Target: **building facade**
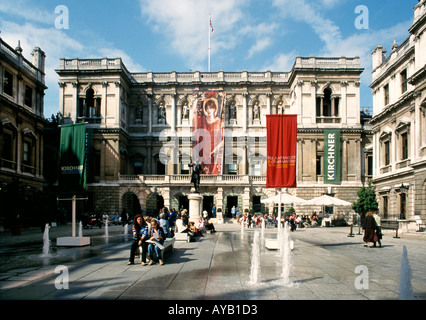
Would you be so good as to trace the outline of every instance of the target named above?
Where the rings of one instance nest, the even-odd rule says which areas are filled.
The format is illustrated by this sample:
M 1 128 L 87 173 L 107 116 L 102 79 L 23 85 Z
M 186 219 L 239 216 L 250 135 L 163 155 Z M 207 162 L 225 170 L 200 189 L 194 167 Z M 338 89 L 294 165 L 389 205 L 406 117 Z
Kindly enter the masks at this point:
M 189 206 L 187 197 L 192 186 L 190 180 L 191 168 L 187 165 L 193 161 L 193 106 L 198 94 L 221 92 L 224 141 L 223 158 L 220 174 L 205 174 L 201 176 L 200 191 L 203 196 L 203 208 L 209 211 L 213 204 L 228 217 L 232 206 L 245 210 L 272 212 L 272 208 L 263 206 L 261 199 L 274 195 L 278 190 L 265 188 L 266 178 L 266 114 L 298 114 L 297 163 L 297 188 L 287 191 L 306 200 L 327 193 L 351 202 L 355 200 L 357 190 L 371 177 L 367 174 L 371 165 L 371 130 L 364 124 L 360 110 L 360 75 L 363 70 L 360 66 L 358 57 L 321 58 L 298 56 L 290 72 L 203 72 L 133 73 L 128 71 L 121 59 L 61 59 L 57 72 L 60 77 L 59 112 L 71 123 L 86 122 L 91 134 L 91 148 L 88 189 L 91 209 L 109 213 L 125 210 L 132 213 L 156 214 L 158 209 L 163 206 L 176 209 Z M 340 175 L 334 183 L 324 182 L 324 129 L 332 129 L 339 133 L 338 143 L 340 148 L 339 163 Z M 300 208 L 300 214 L 310 214 L 320 208 Z M 352 208 L 345 208 L 346 213 Z
M 414 19 L 407 39 L 399 45 L 395 41 L 389 54 L 386 58 L 386 52 L 382 45 L 378 45 L 372 52 L 373 69 L 371 86 L 373 93 L 373 116 L 371 120 L 371 124 L 374 134 L 373 144 L 374 154 L 374 184 L 376 188 L 382 218 L 400 221 L 400 227 L 404 229 L 417 229 L 419 223 L 426 221 L 426 62 L 426 1 L 421 0 L 414 9 Z
M 0 218 L 2 225 L 11 225 L 19 215 L 22 224 L 42 214 L 36 210 L 42 207 L 34 205 L 42 192 L 45 181 L 43 174 L 44 129 L 47 122 L 43 116 L 45 83 L 44 75 L 45 54 L 39 47 L 35 48 L 32 53 L 32 62 L 23 57 L 23 51 L 19 44 L 15 49 L 0 38 L 0 184 Z

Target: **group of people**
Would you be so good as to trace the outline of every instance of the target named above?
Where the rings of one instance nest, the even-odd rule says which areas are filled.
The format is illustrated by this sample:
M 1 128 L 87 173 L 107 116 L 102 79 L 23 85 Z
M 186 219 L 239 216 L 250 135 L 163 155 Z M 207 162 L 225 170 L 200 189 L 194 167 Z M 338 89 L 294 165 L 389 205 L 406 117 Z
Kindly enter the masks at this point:
M 298 228 L 302 228 L 315 227 L 319 226 L 319 217 L 315 212 L 310 218 L 308 215 L 300 216 L 293 213 L 289 216 L 281 215 L 281 223 L 283 226 L 286 221 L 289 223 L 290 231 L 294 231 Z M 237 217 L 239 223 L 243 223 L 245 225 L 249 228 L 261 227 L 263 221 L 265 221 L 265 225 L 272 225 L 277 227 L 278 221 L 275 215 L 261 214 L 257 215 L 253 213 L 245 213 L 242 215 Z
M 201 217 L 197 223 L 193 222 L 189 222 L 188 212 L 184 208 L 179 214 L 175 210 L 169 211 L 165 208 L 160 210 L 158 218 L 148 217 L 144 218 L 141 214 L 137 214 L 134 218 L 132 230 L 133 240 L 130 251 L 130 255 L 128 265 L 134 264 L 135 256 L 140 246 L 141 250 L 141 265 L 150 265 L 155 264 L 154 257 L 154 253 L 157 257 L 160 265 L 164 265 L 164 262 L 161 258 L 161 250 L 158 244 L 162 245 L 166 239 L 173 237 L 175 233 L 187 233 L 190 241 L 194 240 L 196 237 L 203 236 L 203 232 L 209 230 L 215 232 L 214 225 L 207 220 Z M 148 257 L 149 262 L 146 261 Z
M 364 243 L 364 247 L 376 247 L 377 242 L 381 248 L 381 241 L 382 237 L 381 228 L 381 219 L 377 212 L 378 211 L 370 211 L 366 213 L 366 215 L 363 224 L 364 234 L 363 239 Z
M 159 264 L 161 265 L 165 264 L 161 258 L 161 251 L 159 247 L 156 243 L 163 244 L 167 236 L 164 230 L 160 225 L 160 222 L 156 219 L 149 217 L 146 220 L 141 214 L 137 214 L 134 218 L 133 228 L 132 229 L 133 241 L 131 247 L 130 256 L 129 260 L 128 265 L 134 264 L 134 260 L 136 252 L 140 246 L 142 248 L 141 259 L 141 265 L 150 265 L 154 264 L 154 251 L 159 259 Z M 147 255 L 148 253 L 149 262 L 147 262 Z
M 298 228 L 305 228 L 318 227 L 319 225 L 319 216 L 314 212 L 310 217 L 307 215 L 297 215 L 293 212 L 291 216 L 290 215 L 288 219 L 290 226 L 290 231 L 294 231 Z

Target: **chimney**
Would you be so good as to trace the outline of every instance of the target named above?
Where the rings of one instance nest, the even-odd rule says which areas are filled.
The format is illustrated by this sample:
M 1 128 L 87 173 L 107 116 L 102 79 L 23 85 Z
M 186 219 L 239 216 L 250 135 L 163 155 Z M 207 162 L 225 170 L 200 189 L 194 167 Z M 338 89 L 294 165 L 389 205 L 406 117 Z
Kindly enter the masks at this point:
M 386 52 L 381 44 L 380 44 L 376 46 L 376 47 L 372 52 L 372 67 L 373 71 L 382 64 L 385 59 Z
M 32 64 L 37 68 L 43 73 L 45 72 L 45 58 L 46 56 L 44 52 L 38 47 L 35 47 L 32 53 Z

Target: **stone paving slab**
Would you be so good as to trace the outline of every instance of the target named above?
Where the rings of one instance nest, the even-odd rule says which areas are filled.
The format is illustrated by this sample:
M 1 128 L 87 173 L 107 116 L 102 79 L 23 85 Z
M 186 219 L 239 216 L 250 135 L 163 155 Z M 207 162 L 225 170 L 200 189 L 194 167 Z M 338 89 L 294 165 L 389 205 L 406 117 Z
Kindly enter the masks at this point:
M 255 285 L 249 283 L 252 244 L 255 230 L 246 228 L 242 233 L 239 225 L 217 225 L 218 232 L 209 234 L 195 242 L 177 242 L 174 252 L 166 254 L 165 265 L 142 266 L 136 260 L 134 265 L 126 266 L 131 242 L 111 243 L 99 250 L 105 250 L 100 254 L 63 264 L 69 271 L 69 289 L 57 289 L 54 284 L 59 274 L 55 272 L 56 264 L 37 268 L 19 268 L 7 271 L 0 276 L 0 300 L 161 300 L 165 301 L 200 300 L 238 301 L 259 300 L 393 300 L 399 299 L 399 275 L 401 266 L 402 246 L 406 245 L 412 273 L 412 283 L 415 300 L 426 300 L 426 271 L 423 264 L 426 259 L 426 242 L 420 237 L 395 239 L 385 235 L 383 248 L 363 248 L 362 236 L 348 237 L 346 228 L 330 228 L 298 229 L 290 235 L 296 246 L 291 254 L 292 270 L 291 277 L 293 284 L 285 287 L 281 279 L 282 263 L 279 251 L 265 249 L 264 244 L 265 239 L 277 237 L 277 229 L 267 228 L 261 241 L 261 282 Z M 355 285 L 356 278 L 361 275 L 354 270 L 359 266 L 365 266 L 368 271 L 368 289 L 357 289 Z

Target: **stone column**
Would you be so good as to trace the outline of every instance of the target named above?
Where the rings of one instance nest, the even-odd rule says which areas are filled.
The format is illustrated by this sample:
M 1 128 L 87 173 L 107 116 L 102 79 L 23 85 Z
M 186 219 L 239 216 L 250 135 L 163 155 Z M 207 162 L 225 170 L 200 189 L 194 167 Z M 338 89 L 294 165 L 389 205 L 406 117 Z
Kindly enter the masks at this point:
M 148 101 L 148 134 L 152 134 L 152 125 L 153 119 L 152 115 L 153 101 L 153 96 L 147 96 L 149 97 Z
M 348 139 L 346 138 L 342 138 L 342 177 L 342 181 L 347 181 L 348 167 L 348 159 L 347 154 L 348 156 L 347 149 L 347 145 Z
M 217 209 L 216 211 L 216 219 L 217 223 L 222 224 L 224 223 L 223 216 L 224 209 L 223 206 L 223 189 L 222 187 L 218 187 L 217 189 L 216 202 L 216 209 L 221 208 L 222 210 L 220 213 Z
M 102 88 L 104 88 L 103 92 L 102 93 L 102 107 L 101 107 L 103 111 L 103 117 L 102 121 L 105 126 L 107 125 L 107 91 L 108 83 L 106 82 L 102 82 Z M 101 115 L 102 117 L 102 114 Z
M 247 132 L 247 122 L 249 117 L 247 115 L 247 98 L 248 94 L 246 93 L 244 93 L 242 94 L 243 98 L 243 115 L 242 119 L 243 123 L 243 132 Z
M 173 94 L 170 94 L 172 101 L 172 109 L 171 126 L 171 130 L 174 132 L 176 129 L 176 119 L 177 121 L 176 112 L 176 93 L 171 93 Z M 169 118 L 170 120 L 170 117 Z

